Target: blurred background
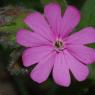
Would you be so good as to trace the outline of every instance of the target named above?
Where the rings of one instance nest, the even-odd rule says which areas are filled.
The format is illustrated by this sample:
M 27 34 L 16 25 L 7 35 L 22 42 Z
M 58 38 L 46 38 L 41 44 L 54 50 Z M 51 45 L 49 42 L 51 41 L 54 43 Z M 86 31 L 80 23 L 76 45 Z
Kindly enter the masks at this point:
M 87 26 L 91 26 L 95 27 L 95 0 L 52 0 L 0 0 L 0 95 L 95 95 L 95 64 L 89 66 L 90 72 L 88 79 L 83 82 L 78 82 L 72 77 L 72 83 L 70 87 L 66 88 L 55 84 L 52 79 L 51 74 L 48 80 L 41 84 L 38 84 L 31 80 L 29 76 L 29 72 L 35 67 L 33 66 L 32 66 L 28 68 L 23 67 L 21 57 L 22 51 L 23 53 L 24 48 L 18 45 L 15 40 L 15 36 L 17 31 L 21 28 L 27 28 L 27 27 L 23 22 L 24 17 L 35 10 L 43 13 L 43 7 L 50 2 L 58 2 L 61 6 L 64 12 L 65 7 L 69 5 L 73 5 L 79 9 L 81 13 L 81 20 L 79 24 L 75 30 L 76 31 L 80 30 L 82 28 Z M 95 43 L 89 45 L 90 47 L 95 48 Z

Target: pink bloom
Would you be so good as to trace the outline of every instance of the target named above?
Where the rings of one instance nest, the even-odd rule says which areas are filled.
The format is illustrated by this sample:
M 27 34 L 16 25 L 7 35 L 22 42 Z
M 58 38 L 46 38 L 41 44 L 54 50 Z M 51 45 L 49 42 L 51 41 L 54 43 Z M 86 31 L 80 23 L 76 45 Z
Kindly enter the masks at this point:
M 30 74 L 31 78 L 35 81 L 39 83 L 41 83 L 45 81 L 49 76 L 52 70 L 52 75 L 55 82 L 60 85 L 68 87 L 70 85 L 71 81 L 70 74 L 71 71 L 76 80 L 81 81 L 85 80 L 87 77 L 89 73 L 88 67 L 86 65 L 90 64 L 95 61 L 95 50 L 84 45 L 87 44 L 95 42 L 95 29 L 91 27 L 88 27 L 83 29 L 78 32 L 74 33 L 75 34 L 70 35 L 73 30 L 78 24 L 80 20 L 80 12 L 75 8 L 69 5 L 65 11 L 64 16 L 61 15 L 61 9 L 59 5 L 54 3 L 52 3 L 47 5 L 46 5 L 44 9 L 44 15 L 40 14 L 39 12 L 35 12 L 27 16 L 24 21 L 33 31 L 33 32 L 27 31 L 29 30 L 21 29 L 17 34 L 16 39 L 19 44 L 27 48 L 24 52 L 22 58 L 24 66 L 26 66 L 27 67 L 32 65 L 38 63 L 35 68 L 34 68 Z

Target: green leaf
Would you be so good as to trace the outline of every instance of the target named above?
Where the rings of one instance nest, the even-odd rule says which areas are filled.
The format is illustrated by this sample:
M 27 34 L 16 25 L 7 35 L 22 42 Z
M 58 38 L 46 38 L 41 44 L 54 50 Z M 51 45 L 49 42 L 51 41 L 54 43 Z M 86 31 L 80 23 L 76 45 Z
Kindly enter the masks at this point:
M 67 1 L 65 0 L 40 0 L 42 4 L 47 4 L 52 2 L 56 2 L 62 5 L 68 6 L 67 5 Z
M 0 35 L 1 40 L 0 38 L 0 40 L 2 45 L 6 47 L 6 46 L 10 45 L 8 46 L 12 46 L 15 47 L 13 46 L 18 47 L 18 45 L 16 43 L 16 32 L 21 28 L 27 28 L 27 27 L 23 22 L 23 20 L 27 14 L 28 13 L 22 12 L 21 11 L 21 15 L 20 13 L 17 18 L 11 22 L 7 24 L 5 24 L 2 26 L 0 26 L 0 33 L 3 35 Z
M 84 27 L 91 26 L 95 27 L 95 0 L 87 0 L 81 10 L 81 21 L 78 28 L 79 28 L 79 29 Z
M 0 31 L 10 32 L 15 31 L 16 31 L 20 28 L 22 27 L 25 28 L 27 26 L 23 23 L 23 19 L 24 19 L 26 15 L 27 14 L 22 12 L 17 18 L 17 19 L 14 20 L 16 21 L 10 22 L 10 23 L 6 25 L 6 24 L 2 26 L 0 26 Z
M 53 1 L 51 0 L 40 0 L 42 4 L 47 4 Z
M 89 65 L 90 72 L 89 79 L 93 80 L 94 84 L 95 82 L 95 64 L 91 64 L 93 65 Z

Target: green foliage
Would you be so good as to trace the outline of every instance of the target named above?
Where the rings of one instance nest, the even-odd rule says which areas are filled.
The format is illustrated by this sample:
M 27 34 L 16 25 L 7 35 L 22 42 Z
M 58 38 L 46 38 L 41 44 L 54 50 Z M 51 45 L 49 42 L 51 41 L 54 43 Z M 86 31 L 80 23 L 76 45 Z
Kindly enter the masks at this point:
M 27 27 L 23 22 L 24 17 L 25 19 L 26 13 L 22 12 L 21 13 L 17 18 L 13 18 L 15 19 L 13 20 L 8 23 L 4 25 L 1 25 L 0 28 L 0 33 L 2 33 L 3 34 L 1 38 L 3 45 L 12 45 L 10 46 L 14 45 L 14 47 L 18 47 L 18 45 L 16 43 L 16 33 L 19 29 L 23 28 L 27 28 Z M 11 16 L 10 15 L 10 17 L 11 17 Z M 6 17 L 5 16 L 5 18 L 6 18 Z
M 81 21 L 79 27 L 79 28 L 88 27 L 86 26 L 91 26 L 95 27 L 95 0 L 87 0 L 84 5 L 81 9 Z

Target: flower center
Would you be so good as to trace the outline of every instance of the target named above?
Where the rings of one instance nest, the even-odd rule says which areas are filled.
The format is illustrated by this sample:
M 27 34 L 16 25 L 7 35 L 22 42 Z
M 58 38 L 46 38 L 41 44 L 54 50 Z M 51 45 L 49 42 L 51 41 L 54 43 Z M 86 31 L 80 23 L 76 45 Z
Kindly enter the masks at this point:
M 55 47 L 58 51 L 63 50 L 64 46 L 62 41 L 57 40 L 55 43 Z

